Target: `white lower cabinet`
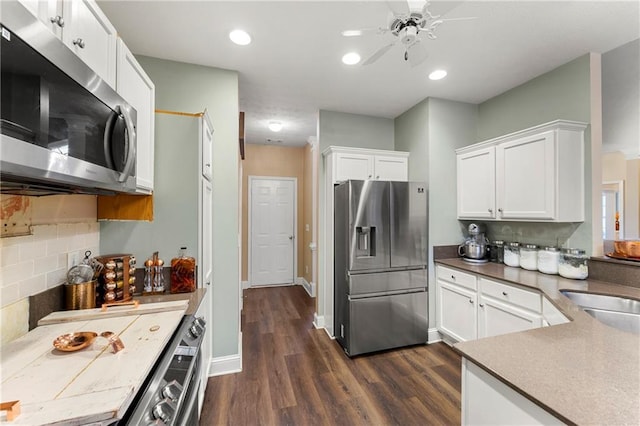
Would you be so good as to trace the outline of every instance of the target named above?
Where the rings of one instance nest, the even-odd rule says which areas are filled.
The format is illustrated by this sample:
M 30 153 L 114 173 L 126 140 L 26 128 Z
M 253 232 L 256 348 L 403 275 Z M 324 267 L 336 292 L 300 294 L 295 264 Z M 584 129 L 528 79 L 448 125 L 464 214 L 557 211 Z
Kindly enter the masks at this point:
M 558 425 L 565 424 L 545 410 L 488 373 L 468 359 L 462 358 L 462 425 Z
M 477 338 L 477 317 L 476 296 L 476 292 L 442 281 L 438 281 L 438 298 L 439 302 L 438 319 L 439 329 L 455 339 L 459 341 L 473 340 Z
M 439 265 L 436 267 L 437 287 L 437 305 L 436 320 L 438 331 L 445 335 L 458 341 L 464 341 L 538 328 L 542 326 L 542 295 L 536 291 L 532 291 L 513 285 L 484 278 L 476 275 Z
M 201 346 L 201 372 L 199 380 L 198 401 L 198 407 L 200 413 L 203 407 L 204 397 L 208 380 L 208 373 L 212 351 L 212 335 L 213 329 L 211 307 L 211 295 L 210 288 L 208 288 L 201 303 L 196 313 L 196 317 L 201 317 L 205 319 L 206 323 L 206 331 Z

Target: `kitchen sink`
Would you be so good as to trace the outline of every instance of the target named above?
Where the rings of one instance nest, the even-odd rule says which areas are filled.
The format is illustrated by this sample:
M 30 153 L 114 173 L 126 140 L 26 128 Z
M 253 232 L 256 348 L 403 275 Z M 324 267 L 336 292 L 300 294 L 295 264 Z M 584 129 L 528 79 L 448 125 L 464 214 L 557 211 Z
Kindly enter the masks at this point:
M 640 335 L 640 300 L 623 297 L 603 295 L 565 290 L 561 290 L 561 293 L 567 297 L 580 307 L 587 313 L 604 324 L 618 329 Z

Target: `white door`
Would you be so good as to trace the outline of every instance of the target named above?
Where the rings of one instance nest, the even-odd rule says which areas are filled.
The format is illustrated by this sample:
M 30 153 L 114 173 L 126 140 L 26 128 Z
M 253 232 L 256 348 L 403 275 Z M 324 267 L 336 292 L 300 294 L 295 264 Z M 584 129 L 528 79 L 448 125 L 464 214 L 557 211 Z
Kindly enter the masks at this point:
M 252 286 L 279 284 L 288 284 L 294 282 L 295 225 L 295 190 L 296 184 L 294 179 L 272 178 L 250 178 L 250 228 L 249 279 Z

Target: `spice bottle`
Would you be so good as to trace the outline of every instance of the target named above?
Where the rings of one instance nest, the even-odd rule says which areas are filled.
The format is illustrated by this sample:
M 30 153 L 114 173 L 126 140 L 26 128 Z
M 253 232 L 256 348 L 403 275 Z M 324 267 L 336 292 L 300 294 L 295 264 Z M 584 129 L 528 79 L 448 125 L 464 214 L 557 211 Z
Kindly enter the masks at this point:
M 195 259 L 186 255 L 186 247 L 181 247 L 178 256 L 171 261 L 171 293 L 193 292 L 196 288 L 196 282 L 195 278 L 196 266 Z

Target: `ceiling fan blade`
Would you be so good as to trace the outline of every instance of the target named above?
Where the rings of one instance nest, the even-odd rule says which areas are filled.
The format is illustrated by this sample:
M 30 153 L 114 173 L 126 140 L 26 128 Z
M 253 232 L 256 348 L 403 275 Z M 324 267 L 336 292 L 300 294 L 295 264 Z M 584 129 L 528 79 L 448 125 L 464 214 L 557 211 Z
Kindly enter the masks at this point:
M 396 0 L 394 1 L 386 1 L 388 7 L 395 16 L 410 16 L 410 9 L 407 0 Z
M 379 49 L 374 53 L 365 61 L 362 63 L 362 67 L 363 66 L 369 65 L 375 62 L 386 53 L 389 49 L 395 45 L 395 42 L 384 46 Z
M 408 62 L 410 63 L 411 67 L 415 67 L 423 63 L 427 59 L 428 55 L 427 49 L 426 49 L 425 45 L 418 40 L 413 44 L 407 48 Z
M 461 17 L 457 18 L 446 18 L 438 19 L 441 21 L 454 21 L 471 20 L 478 19 L 478 17 Z
M 369 28 L 355 29 L 345 30 L 341 32 L 341 35 L 347 37 L 351 37 L 360 36 L 366 33 L 372 33 L 374 32 L 378 34 L 382 34 L 390 30 L 381 27 L 377 27 L 375 28 Z

